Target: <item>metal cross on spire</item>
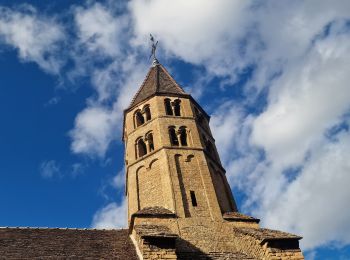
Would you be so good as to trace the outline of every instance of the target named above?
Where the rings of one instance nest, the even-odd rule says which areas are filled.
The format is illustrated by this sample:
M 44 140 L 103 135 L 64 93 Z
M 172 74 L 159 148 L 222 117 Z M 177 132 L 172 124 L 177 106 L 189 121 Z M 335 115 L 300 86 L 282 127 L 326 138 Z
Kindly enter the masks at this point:
M 156 43 L 152 34 L 150 34 L 150 40 L 152 44 L 151 47 L 152 47 L 151 52 L 150 58 L 153 57 L 152 65 L 154 66 L 158 64 L 159 64 L 159 63 L 156 57 L 156 50 L 158 42 L 157 40 Z

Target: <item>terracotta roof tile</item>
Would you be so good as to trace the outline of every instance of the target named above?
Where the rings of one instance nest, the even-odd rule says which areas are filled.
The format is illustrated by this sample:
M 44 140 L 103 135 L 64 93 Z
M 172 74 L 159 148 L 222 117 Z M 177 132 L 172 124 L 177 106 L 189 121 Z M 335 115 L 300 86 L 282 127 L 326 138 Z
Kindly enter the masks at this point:
M 70 229 L 46 228 L 0 228 L 0 246 L 1 258 L 6 259 L 97 259 L 118 259 L 122 260 L 127 259 L 134 260 L 138 259 L 134 246 L 130 239 L 126 229 L 114 230 Z

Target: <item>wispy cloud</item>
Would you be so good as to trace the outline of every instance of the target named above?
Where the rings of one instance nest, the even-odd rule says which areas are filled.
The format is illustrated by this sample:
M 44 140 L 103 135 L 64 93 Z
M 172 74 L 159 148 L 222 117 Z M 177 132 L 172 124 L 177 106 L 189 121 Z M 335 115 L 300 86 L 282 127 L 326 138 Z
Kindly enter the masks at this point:
M 118 204 L 114 202 L 107 205 L 96 212 L 93 218 L 92 227 L 94 228 L 98 228 L 109 229 L 126 227 L 127 223 L 126 206 L 126 200 L 124 200 L 119 204 Z
M 46 179 L 59 178 L 61 177 L 61 173 L 60 166 L 55 160 L 48 160 L 50 161 L 45 161 L 41 163 L 39 168 L 41 176 Z
M 58 74 L 65 61 L 64 55 L 61 55 L 62 50 L 61 46 L 64 44 L 65 38 L 64 28 L 56 22 L 54 18 L 45 16 L 38 13 L 35 9 L 28 5 L 23 5 L 21 8 L 13 10 L 14 9 L 5 8 L 0 6 L 0 42 L 8 45 L 14 48 L 18 51 L 18 55 L 20 59 L 26 62 L 30 61 L 35 62 L 45 71 L 49 73 Z

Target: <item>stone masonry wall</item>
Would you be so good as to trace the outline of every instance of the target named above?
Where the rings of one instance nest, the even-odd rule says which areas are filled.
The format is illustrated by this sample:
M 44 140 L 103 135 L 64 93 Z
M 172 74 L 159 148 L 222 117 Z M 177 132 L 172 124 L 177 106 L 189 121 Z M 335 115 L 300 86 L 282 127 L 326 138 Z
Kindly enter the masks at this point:
M 171 219 L 167 218 L 155 218 L 135 218 L 135 225 L 145 224 L 150 225 L 163 225 L 169 227 L 171 231 L 179 235 L 176 244 L 176 248 L 177 254 L 182 256 L 180 259 L 197 255 L 203 257 L 197 259 L 206 259 L 204 256 L 212 255 L 215 251 L 218 256 L 220 252 L 225 252 L 227 256 L 231 254 L 235 255 L 239 253 L 244 254 L 237 258 L 231 259 L 279 259 L 284 260 L 291 259 L 295 259 L 299 260 L 304 259 L 302 253 L 299 248 L 296 240 L 281 240 L 278 242 L 265 242 L 262 244 L 260 240 L 253 237 L 234 231 L 238 228 L 251 228 L 259 230 L 259 226 L 255 223 L 219 221 L 213 221 L 203 218 L 193 218 L 181 219 L 175 218 Z M 224 260 L 224 254 L 221 254 Z
M 134 237 L 143 259 L 144 260 L 172 260 L 177 259 L 175 243 L 175 239 L 164 238 L 160 237 L 152 238 L 144 238 L 140 236 L 134 231 L 132 235 Z
M 194 115 L 190 100 L 187 98 L 180 98 L 181 102 L 181 116 L 169 116 L 165 115 L 164 98 L 177 99 L 173 97 L 156 96 L 145 101 L 126 114 L 125 128 L 127 172 L 127 192 L 128 198 L 129 220 L 130 221 L 131 214 L 147 206 L 162 206 L 168 209 L 173 210 L 180 216 L 186 216 L 195 215 L 204 217 L 217 218 L 221 218 L 221 212 L 215 191 L 212 178 L 209 171 L 206 159 L 203 152 L 204 147 Z M 181 126 L 185 126 L 187 130 L 187 146 L 172 146 L 170 140 L 168 130 L 169 126 L 173 126 L 178 130 Z M 154 150 L 140 158 L 137 155 L 136 141 L 140 138 L 146 137 L 149 132 L 153 132 Z M 147 105 L 151 111 L 151 120 L 146 122 L 141 126 L 136 127 L 134 117 L 135 111 L 142 110 Z M 192 206 L 191 191 L 198 200 L 198 205 L 195 207 Z M 155 164 L 160 166 L 149 167 L 152 161 L 157 161 Z M 183 180 L 178 180 L 181 174 Z M 219 183 L 221 181 L 219 177 L 216 181 Z M 225 210 L 229 208 L 224 205 Z M 219 190 L 222 185 L 217 187 Z M 153 185 L 157 183 L 162 185 Z

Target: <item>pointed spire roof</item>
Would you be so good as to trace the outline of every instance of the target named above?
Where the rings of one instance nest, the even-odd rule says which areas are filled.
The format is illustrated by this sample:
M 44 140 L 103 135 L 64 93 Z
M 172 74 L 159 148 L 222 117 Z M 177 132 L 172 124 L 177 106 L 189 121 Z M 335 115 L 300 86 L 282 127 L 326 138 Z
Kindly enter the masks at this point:
M 163 66 L 157 62 L 154 62 L 141 86 L 135 95 L 129 107 L 130 108 L 136 105 L 150 97 L 156 94 L 173 94 L 188 95 L 177 83 L 173 78 Z

